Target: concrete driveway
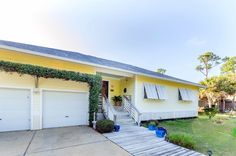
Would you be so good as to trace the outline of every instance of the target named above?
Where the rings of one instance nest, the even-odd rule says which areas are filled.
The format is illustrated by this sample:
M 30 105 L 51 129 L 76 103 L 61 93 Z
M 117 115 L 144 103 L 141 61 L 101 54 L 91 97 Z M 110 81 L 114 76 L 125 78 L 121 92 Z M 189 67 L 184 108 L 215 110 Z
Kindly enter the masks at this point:
M 5 132 L 0 133 L 0 156 L 63 156 L 67 155 L 72 156 L 101 156 L 111 156 L 109 155 L 118 156 L 130 156 L 127 152 L 118 146 L 107 139 L 102 135 L 90 128 L 85 126 L 78 126 L 74 127 L 56 128 L 51 129 L 47 129 L 36 131 Z

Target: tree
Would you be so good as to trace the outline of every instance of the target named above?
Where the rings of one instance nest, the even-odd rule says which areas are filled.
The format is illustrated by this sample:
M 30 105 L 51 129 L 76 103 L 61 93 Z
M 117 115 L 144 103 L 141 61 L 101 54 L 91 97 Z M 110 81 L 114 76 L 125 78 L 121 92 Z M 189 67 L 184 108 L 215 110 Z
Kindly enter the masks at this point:
M 222 74 L 229 73 L 236 73 L 236 56 L 232 57 L 228 57 L 224 60 L 226 60 L 224 64 L 223 64 L 221 68 L 221 72 Z
M 205 81 L 199 82 L 203 85 L 207 86 L 207 88 L 201 89 L 200 92 L 200 98 L 207 97 L 208 101 L 208 105 L 210 109 L 212 105 L 215 104 L 220 103 L 218 102 L 223 101 L 224 104 L 225 99 L 227 96 L 231 96 L 235 97 L 236 91 L 236 74 L 224 74 L 226 75 L 214 76 L 213 77 L 203 80 Z
M 157 71 L 157 72 L 161 74 L 165 74 L 167 70 L 162 68 L 158 68 Z
M 198 57 L 199 62 L 200 60 L 200 66 L 199 64 L 196 68 L 196 70 L 201 72 L 206 78 L 208 78 L 209 70 L 213 68 L 219 64 L 221 63 L 221 58 L 212 52 L 207 52 L 203 54 Z

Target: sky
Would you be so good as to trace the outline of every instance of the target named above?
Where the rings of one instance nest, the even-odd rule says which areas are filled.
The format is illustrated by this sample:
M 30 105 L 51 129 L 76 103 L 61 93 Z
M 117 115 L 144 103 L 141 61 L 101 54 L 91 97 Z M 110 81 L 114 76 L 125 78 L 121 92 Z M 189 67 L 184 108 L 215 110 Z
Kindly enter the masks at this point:
M 236 55 L 236 0 L 124 0 L 31 0 L 0 0 L 0 39 L 61 49 L 75 51 L 82 53 L 125 63 L 156 71 L 157 68 L 163 68 L 167 70 L 166 74 L 194 82 L 198 82 L 205 77 L 194 69 L 199 64 L 197 57 L 204 52 L 211 51 L 222 57 Z M 219 67 L 210 71 L 210 76 L 219 74 Z

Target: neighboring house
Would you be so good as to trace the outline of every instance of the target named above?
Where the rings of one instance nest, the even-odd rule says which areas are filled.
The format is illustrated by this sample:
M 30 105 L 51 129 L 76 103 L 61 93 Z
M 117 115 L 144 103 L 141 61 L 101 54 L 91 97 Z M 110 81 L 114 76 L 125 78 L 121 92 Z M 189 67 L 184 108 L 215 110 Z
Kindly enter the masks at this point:
M 109 99 L 116 95 L 126 95 L 130 97 L 132 103 L 142 114 L 140 120 L 196 117 L 198 114 L 198 91 L 201 85 L 173 77 L 158 73 L 134 66 L 104 59 L 75 52 L 55 49 L 31 45 L 0 40 L 0 60 L 26 64 L 36 65 L 51 68 L 91 74 L 101 74 L 103 82 L 103 91 Z M 38 84 L 38 88 L 35 88 L 35 81 L 34 77 L 27 75 L 21 75 L 14 73 L 0 72 L 0 131 L 27 130 L 78 125 L 88 125 L 88 101 L 89 87 L 87 83 L 40 78 Z

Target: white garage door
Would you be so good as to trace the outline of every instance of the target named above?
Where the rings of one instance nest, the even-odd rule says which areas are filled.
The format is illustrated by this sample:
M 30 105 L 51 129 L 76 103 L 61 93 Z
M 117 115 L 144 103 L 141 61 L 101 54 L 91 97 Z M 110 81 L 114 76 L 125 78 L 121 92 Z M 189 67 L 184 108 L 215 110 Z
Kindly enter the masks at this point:
M 87 93 L 75 92 L 71 92 L 51 91 L 43 91 L 43 128 L 60 127 L 68 126 L 81 125 L 88 125 L 88 106 L 89 108 L 88 101 L 88 95 Z
M 0 132 L 7 131 L 23 130 L 27 130 L 30 129 L 30 90 L 22 89 L 12 89 L 0 88 Z

